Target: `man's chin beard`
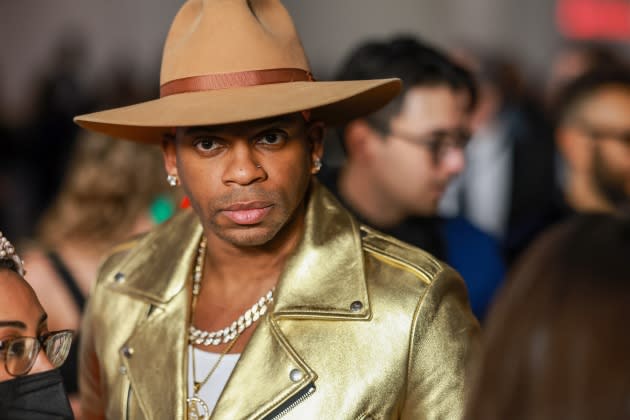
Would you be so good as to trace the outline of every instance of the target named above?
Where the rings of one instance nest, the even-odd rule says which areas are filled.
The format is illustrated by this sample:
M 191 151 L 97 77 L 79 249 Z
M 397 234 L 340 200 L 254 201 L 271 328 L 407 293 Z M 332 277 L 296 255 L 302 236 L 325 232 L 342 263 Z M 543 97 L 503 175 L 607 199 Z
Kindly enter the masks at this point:
M 604 196 L 611 205 L 616 209 L 628 208 L 630 205 L 630 198 L 625 192 L 625 191 L 618 188 L 607 188 L 602 190 Z
M 606 196 L 607 198 L 614 208 L 616 212 L 625 214 L 626 215 L 630 215 L 630 195 L 626 194 L 620 194 L 620 191 L 618 191 L 614 194 L 610 194 Z
M 217 234 L 217 236 L 226 242 L 238 248 L 252 248 L 266 245 L 274 239 L 278 232 L 265 231 L 261 232 L 249 231 L 251 232 L 243 231 L 241 232 L 222 232 Z
M 595 184 L 605 199 L 614 209 L 627 211 L 630 207 L 630 196 L 626 188 L 627 181 L 622 177 L 613 173 L 608 169 L 606 167 L 602 157 L 596 154 L 593 161 L 594 167 L 594 172 L 593 177 Z

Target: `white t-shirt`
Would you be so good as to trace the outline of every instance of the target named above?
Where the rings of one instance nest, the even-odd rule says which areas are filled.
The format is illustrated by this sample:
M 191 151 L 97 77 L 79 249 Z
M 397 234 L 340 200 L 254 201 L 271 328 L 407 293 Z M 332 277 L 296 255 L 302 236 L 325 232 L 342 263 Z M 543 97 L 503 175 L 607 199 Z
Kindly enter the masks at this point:
M 208 406 L 211 413 L 213 410 L 234 368 L 240 357 L 240 354 L 225 354 L 214 372 L 207 382 L 202 386 L 198 395 Z M 208 352 L 195 348 L 189 345 L 189 351 L 188 364 L 189 368 L 188 381 L 188 393 L 189 397 L 193 396 L 193 380 L 202 381 L 221 357 L 221 353 Z M 196 378 L 193 372 L 192 357 L 191 349 L 194 353 L 196 369 Z

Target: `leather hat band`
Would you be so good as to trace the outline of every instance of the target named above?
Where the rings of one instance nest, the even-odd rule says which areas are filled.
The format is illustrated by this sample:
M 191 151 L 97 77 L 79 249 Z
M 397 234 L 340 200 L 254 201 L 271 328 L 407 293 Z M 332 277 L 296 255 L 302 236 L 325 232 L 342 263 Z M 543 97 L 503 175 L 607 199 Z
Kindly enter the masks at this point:
M 270 69 L 225 73 L 213 74 L 176 79 L 166 83 L 160 87 L 160 97 L 181 93 L 215 90 L 278 83 L 282 83 L 300 81 L 315 81 L 311 73 L 302 69 L 292 68 L 280 68 L 278 69 Z

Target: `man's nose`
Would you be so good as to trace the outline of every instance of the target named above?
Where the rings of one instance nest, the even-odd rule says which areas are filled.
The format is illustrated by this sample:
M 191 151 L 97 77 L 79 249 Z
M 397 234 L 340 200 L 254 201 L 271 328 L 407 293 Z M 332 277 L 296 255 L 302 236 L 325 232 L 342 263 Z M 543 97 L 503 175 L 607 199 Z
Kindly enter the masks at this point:
M 229 184 L 248 185 L 265 179 L 267 175 L 263 167 L 257 160 L 256 152 L 245 142 L 237 142 L 231 149 L 227 158 L 227 163 L 224 170 L 222 179 L 225 184 Z
M 466 163 L 464 149 L 460 147 L 449 147 L 442 158 L 441 165 L 443 169 L 450 178 L 460 173 L 464 170 Z

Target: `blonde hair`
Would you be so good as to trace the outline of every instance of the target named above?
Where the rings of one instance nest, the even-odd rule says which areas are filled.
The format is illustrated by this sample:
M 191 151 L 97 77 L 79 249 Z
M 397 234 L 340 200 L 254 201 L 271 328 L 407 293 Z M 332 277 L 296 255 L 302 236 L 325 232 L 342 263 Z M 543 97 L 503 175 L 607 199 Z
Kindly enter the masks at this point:
M 66 240 L 90 241 L 96 248 L 107 247 L 126 238 L 139 218 L 144 212 L 148 215 L 150 205 L 159 195 L 167 193 L 167 185 L 165 181 L 165 173 L 160 152 L 157 147 L 138 144 L 114 139 L 100 134 L 86 132 L 79 137 L 64 181 L 59 194 L 51 207 L 45 212 L 39 227 L 39 236 L 42 243 L 52 247 Z

